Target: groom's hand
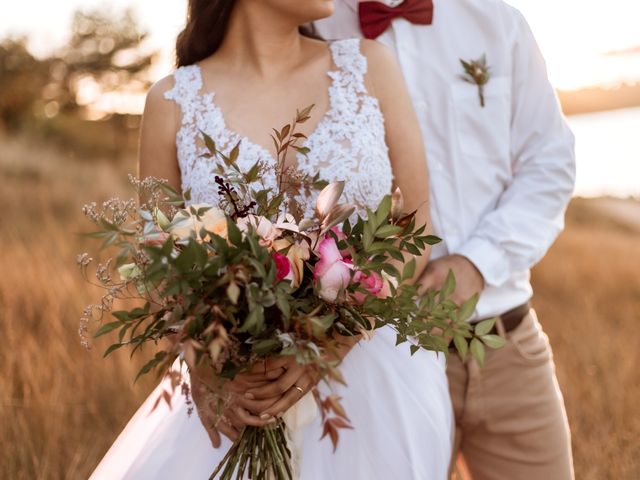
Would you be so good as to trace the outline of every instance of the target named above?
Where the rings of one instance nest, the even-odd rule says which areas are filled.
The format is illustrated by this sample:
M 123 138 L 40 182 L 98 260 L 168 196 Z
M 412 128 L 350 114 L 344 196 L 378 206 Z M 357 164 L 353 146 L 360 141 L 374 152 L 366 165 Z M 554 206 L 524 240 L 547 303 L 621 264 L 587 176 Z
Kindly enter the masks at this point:
M 477 293 L 481 293 L 485 285 L 483 276 L 474 264 L 464 256 L 455 254 L 439 258 L 430 262 L 425 269 L 418 283 L 419 287 L 419 293 L 423 294 L 432 289 L 440 290 L 443 286 L 448 274 L 450 269 L 455 276 L 456 282 L 456 290 L 452 296 L 452 300 L 459 304 L 464 302 Z

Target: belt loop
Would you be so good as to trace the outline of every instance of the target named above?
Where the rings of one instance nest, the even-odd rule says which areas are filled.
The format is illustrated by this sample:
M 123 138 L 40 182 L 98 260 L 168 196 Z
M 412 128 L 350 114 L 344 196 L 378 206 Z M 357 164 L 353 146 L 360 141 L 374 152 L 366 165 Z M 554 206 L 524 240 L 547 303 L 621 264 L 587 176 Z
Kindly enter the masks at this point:
M 507 337 L 507 333 L 503 322 L 501 317 L 499 316 L 498 315 L 496 322 L 496 329 L 499 336 L 506 339 Z

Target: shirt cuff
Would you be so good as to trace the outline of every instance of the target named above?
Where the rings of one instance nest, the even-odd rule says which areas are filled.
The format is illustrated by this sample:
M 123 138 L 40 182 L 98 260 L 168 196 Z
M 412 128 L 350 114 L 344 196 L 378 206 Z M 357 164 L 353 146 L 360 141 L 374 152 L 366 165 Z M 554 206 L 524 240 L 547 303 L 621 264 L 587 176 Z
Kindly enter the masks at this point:
M 499 287 L 505 283 L 509 278 L 510 274 L 508 261 L 506 253 L 497 246 L 488 240 L 478 237 L 471 237 L 468 241 L 450 253 L 461 255 L 467 258 L 473 263 L 483 276 L 486 284 L 495 287 Z

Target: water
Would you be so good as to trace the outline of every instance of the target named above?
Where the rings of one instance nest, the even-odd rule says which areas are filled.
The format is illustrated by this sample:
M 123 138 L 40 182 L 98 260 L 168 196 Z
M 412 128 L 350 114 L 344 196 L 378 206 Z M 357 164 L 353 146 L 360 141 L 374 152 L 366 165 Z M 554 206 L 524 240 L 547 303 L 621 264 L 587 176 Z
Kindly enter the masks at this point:
M 576 137 L 577 175 L 576 195 L 593 197 L 606 195 L 619 197 L 640 196 L 640 107 L 620 110 L 572 116 L 567 119 Z

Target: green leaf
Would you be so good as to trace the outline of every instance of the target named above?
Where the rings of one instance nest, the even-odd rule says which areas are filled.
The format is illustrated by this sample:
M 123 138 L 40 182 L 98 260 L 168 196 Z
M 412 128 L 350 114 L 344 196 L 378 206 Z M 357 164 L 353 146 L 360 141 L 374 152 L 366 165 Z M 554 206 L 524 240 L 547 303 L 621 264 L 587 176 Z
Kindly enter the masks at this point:
M 297 146 L 293 147 L 301 154 L 304 155 L 308 155 L 311 151 L 311 149 L 307 147 L 298 147 Z
M 415 355 L 420 348 L 420 346 L 416 345 L 411 345 L 410 348 L 410 352 L 412 356 Z
M 129 321 L 132 319 L 129 311 L 114 311 L 110 313 L 113 314 L 111 315 L 120 321 L 116 323 L 121 323 Z
M 442 289 L 440 295 L 441 301 L 451 296 L 454 292 L 456 288 L 456 282 L 455 277 L 452 270 L 449 270 L 445 281 Z
M 414 276 L 416 268 L 416 262 L 415 258 L 413 258 L 408 262 L 406 263 L 404 267 L 402 276 L 403 280 L 406 280 L 411 278 Z
M 214 155 L 218 152 L 217 151 L 216 145 L 212 138 L 203 131 L 201 131 L 201 135 L 202 134 L 204 139 L 205 145 L 210 152 L 210 153 Z
M 497 318 L 485 320 L 480 322 L 474 326 L 474 331 L 475 335 L 480 336 L 487 335 L 492 330 L 495 325 Z
M 257 161 L 246 174 L 245 176 L 245 180 L 247 183 L 251 183 L 257 180 L 258 178 L 259 173 L 260 161 Z
M 141 376 L 148 373 L 155 367 L 163 361 L 167 355 L 167 352 L 161 351 L 156 354 L 155 357 L 142 367 L 138 373 L 136 377 L 134 382 L 136 382 L 139 378 Z
M 276 339 L 263 339 L 265 340 L 260 340 L 254 343 L 251 348 L 252 352 L 260 356 L 264 356 L 277 350 L 282 345 L 280 341 Z
M 94 335 L 94 337 L 97 338 L 110 332 L 122 326 L 122 322 L 118 321 L 114 322 L 113 322 L 103 325 Z
M 392 198 L 390 195 L 386 195 L 380 203 L 377 210 L 375 214 L 376 227 L 384 224 L 387 220 L 389 216 L 391 210 L 392 202 Z
M 375 236 L 381 238 L 386 238 L 392 236 L 397 235 L 403 231 L 403 228 L 398 226 L 392 225 L 387 225 L 382 226 L 376 230 Z
M 286 319 L 290 318 L 291 314 L 291 309 L 290 305 L 286 296 L 281 294 L 277 294 L 276 297 L 276 303 L 279 309 L 282 313 L 283 315 Z
M 470 350 L 472 355 L 481 367 L 485 366 L 484 365 L 485 357 L 485 349 L 483 344 L 478 338 L 473 338 L 470 344 Z
M 319 336 L 325 333 L 333 324 L 336 318 L 336 314 L 330 314 L 320 317 L 313 317 L 311 320 L 312 326 L 313 324 L 314 330 Z
M 430 236 L 423 237 L 423 241 L 429 245 L 433 246 L 443 241 L 442 240 L 440 237 L 439 237 L 432 235 L 428 235 Z
M 459 355 L 463 361 L 465 361 L 468 353 L 468 343 L 466 339 L 465 339 L 463 335 L 454 335 L 453 341 Z
M 459 320 L 464 321 L 468 320 L 473 314 L 475 311 L 477 304 L 479 300 L 479 294 L 476 294 L 463 303 L 458 313 Z
M 246 333 L 255 334 L 259 333 L 262 329 L 264 325 L 264 307 L 261 305 L 256 305 L 248 315 L 238 331 L 242 333 Z
M 228 165 L 235 164 L 239 156 L 240 150 L 240 145 L 241 141 L 239 141 L 232 150 L 230 154 L 227 162 L 226 162 Z
M 105 352 L 102 358 L 105 358 L 113 352 L 118 349 L 127 344 L 124 343 L 118 343 L 111 345 Z
M 235 222 L 231 219 L 227 217 L 227 235 L 229 240 L 233 244 L 239 247 L 242 243 L 242 233 Z
M 506 341 L 504 338 L 497 335 L 484 335 L 480 337 L 483 343 L 490 348 L 494 349 L 498 349 L 504 347 L 506 343 Z

